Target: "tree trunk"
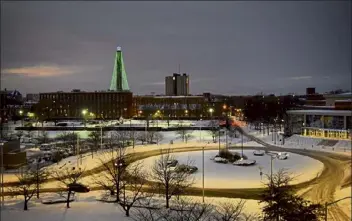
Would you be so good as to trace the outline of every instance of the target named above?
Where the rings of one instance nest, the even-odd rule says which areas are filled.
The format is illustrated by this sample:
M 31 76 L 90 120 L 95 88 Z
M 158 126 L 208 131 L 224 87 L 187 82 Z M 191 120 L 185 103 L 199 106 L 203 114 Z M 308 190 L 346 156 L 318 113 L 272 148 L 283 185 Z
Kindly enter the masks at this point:
M 169 208 L 169 192 L 168 185 L 166 185 L 165 192 L 166 206 L 166 208 Z
M 39 199 L 39 164 L 37 160 L 36 170 L 36 174 L 37 172 L 36 177 L 36 185 L 37 183 L 36 188 L 37 199 Z
M 120 202 L 119 195 L 120 193 L 119 188 L 120 190 L 119 183 L 120 183 L 118 180 L 116 187 L 116 202 Z
M 129 217 L 129 212 L 130 208 L 131 207 L 124 205 L 126 209 L 125 208 L 126 212 L 126 216 Z
M 27 203 L 28 205 L 28 200 L 25 199 L 24 204 L 24 210 L 28 210 L 28 206 Z
M 70 191 L 69 189 L 68 194 L 66 205 L 67 203 L 67 208 L 70 208 L 69 203 L 70 203 L 71 189 Z

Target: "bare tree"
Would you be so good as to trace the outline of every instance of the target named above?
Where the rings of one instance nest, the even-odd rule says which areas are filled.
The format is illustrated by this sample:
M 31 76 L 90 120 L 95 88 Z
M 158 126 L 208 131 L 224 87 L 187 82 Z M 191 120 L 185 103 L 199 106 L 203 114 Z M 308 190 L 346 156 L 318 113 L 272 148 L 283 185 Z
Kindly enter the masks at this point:
M 148 131 L 147 136 L 148 136 L 147 138 L 149 141 L 149 143 L 153 143 L 154 141 L 154 139 L 157 144 L 163 139 L 163 135 L 161 133 L 154 131 Z
M 212 136 L 213 142 L 216 142 L 216 139 L 219 135 L 220 137 L 220 130 L 218 122 L 219 121 L 213 120 L 211 122 L 210 120 L 209 127 L 210 127 L 209 134 Z
M 39 144 L 48 143 L 50 140 L 49 135 L 47 131 L 42 131 L 42 132 L 36 139 Z
M 31 141 L 33 137 L 33 133 L 35 132 L 28 130 L 24 136 L 25 137 L 30 141 Z
M 173 218 L 168 220 L 181 221 L 196 221 L 200 220 L 205 221 L 209 221 L 213 220 L 212 217 L 213 208 L 210 204 L 194 202 L 186 199 L 181 198 L 177 200 L 176 199 L 174 207 L 170 209 L 175 212 L 170 216 Z
M 67 148 L 73 148 L 70 150 L 74 151 L 74 149 L 73 149 L 77 140 L 78 135 L 76 134 L 78 133 L 70 132 L 64 132 L 60 134 L 57 139 L 60 141 L 62 141 L 66 149 Z
M 126 217 L 127 216 L 128 218 L 130 214 L 130 210 L 136 202 L 139 202 L 144 199 L 148 198 L 151 195 L 147 193 L 142 191 L 143 186 L 147 183 L 147 177 L 148 177 L 146 173 L 142 168 L 143 168 L 143 163 L 141 162 L 139 163 L 135 163 L 131 165 L 127 168 L 128 172 L 124 174 L 122 181 L 123 184 L 122 187 L 123 190 L 122 199 L 119 203 L 119 204 L 125 212 Z M 126 190 L 128 187 L 128 194 L 126 194 Z
M 236 221 L 241 220 L 242 216 L 243 216 L 242 212 L 245 204 L 245 201 L 240 200 L 239 202 L 233 203 L 228 202 L 222 203 L 217 207 L 216 211 L 213 216 L 213 220 L 216 221 Z
M 185 191 L 185 189 L 193 184 L 193 180 L 191 174 L 186 171 L 187 170 L 182 170 L 178 171 L 170 169 L 169 162 L 176 161 L 175 157 L 170 154 L 170 150 L 169 149 L 164 152 L 161 149 L 161 156 L 154 163 L 151 176 L 155 181 L 159 183 L 159 189 L 165 197 L 166 203 L 166 208 L 169 208 L 169 201 L 172 196 L 179 195 Z M 189 163 L 187 163 L 187 166 L 190 166 Z
M 128 131 L 116 131 L 115 134 L 116 134 L 116 138 L 117 138 L 120 144 L 120 146 L 125 147 L 127 145 L 127 141 L 129 141 L 131 137 L 130 132 Z
M 40 190 L 41 186 L 47 179 L 49 175 L 49 174 L 44 168 L 40 168 L 40 164 L 39 163 L 41 159 L 37 157 L 36 164 L 34 167 L 35 168 L 31 168 L 31 172 L 35 178 L 36 189 L 36 193 L 38 200 L 39 198 Z
M 179 130 L 176 131 L 177 136 L 181 139 L 182 139 L 183 142 L 187 143 L 190 138 L 192 138 L 192 134 L 191 136 L 192 131 L 188 130 L 187 130 L 181 126 L 179 126 Z
M 22 130 L 20 130 L 16 132 L 16 135 L 19 140 L 21 140 L 21 139 L 24 135 L 24 131 Z
M 142 132 L 138 132 L 136 136 L 136 138 L 137 140 L 142 142 L 142 146 L 146 141 L 147 143 L 147 137 L 148 137 L 146 132 L 142 131 L 144 132 L 140 131 Z
M 28 203 L 35 193 L 36 191 L 36 178 L 35 174 L 33 174 L 29 168 L 25 168 L 25 172 L 24 170 L 22 174 L 16 175 L 18 179 L 18 184 L 9 190 L 12 192 L 17 195 L 18 194 L 22 195 L 24 198 L 24 210 L 28 210 Z
M 88 139 L 90 143 L 91 143 L 90 148 L 92 155 L 92 159 L 94 156 L 94 150 L 95 152 L 97 151 L 101 141 L 101 132 L 99 131 L 92 131 L 88 136 L 89 137 Z M 104 133 L 104 131 L 102 132 Z M 104 136 L 104 134 L 102 135 Z
M 125 149 L 121 148 L 120 147 L 119 151 L 113 152 L 113 153 L 109 159 L 100 159 L 100 161 L 103 167 L 104 167 L 104 171 L 98 175 L 93 177 L 94 181 L 94 183 L 106 190 L 110 192 L 110 195 L 115 195 L 116 197 L 115 202 L 120 202 L 120 196 L 122 183 L 122 178 L 125 177 L 127 163 L 125 160 Z
M 66 167 L 64 168 L 52 171 L 52 177 L 56 180 L 60 182 L 62 188 L 62 186 L 67 189 L 68 192 L 66 204 L 67 208 L 70 208 L 70 204 L 69 206 L 71 193 L 72 192 L 71 188 L 68 188 L 68 186 L 73 184 L 77 184 L 80 179 L 82 178 L 85 171 L 84 169 L 78 168 L 73 167 L 73 168 Z
M 173 207 L 169 209 L 161 208 L 157 208 L 153 206 L 148 205 L 141 208 L 137 208 L 133 218 L 139 221 L 161 221 L 159 220 L 166 221 L 200 221 L 198 220 L 207 221 L 212 221 L 212 214 L 214 210 L 212 205 L 203 203 L 194 202 L 191 200 L 181 198 L 176 200 L 175 201 Z
M 111 156 L 113 156 L 115 149 L 117 149 L 119 147 L 119 143 L 118 136 L 115 132 L 110 132 L 109 136 L 105 139 L 104 138 L 104 142 L 105 148 L 109 150 L 110 152 L 111 150 Z

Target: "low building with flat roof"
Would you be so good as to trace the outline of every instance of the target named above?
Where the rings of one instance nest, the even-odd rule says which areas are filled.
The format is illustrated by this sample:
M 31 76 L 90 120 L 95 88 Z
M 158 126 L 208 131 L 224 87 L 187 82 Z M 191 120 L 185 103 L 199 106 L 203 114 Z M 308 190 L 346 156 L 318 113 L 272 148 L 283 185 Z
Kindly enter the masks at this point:
M 317 137 L 327 139 L 342 139 L 351 140 L 352 122 L 352 114 L 351 110 L 321 110 L 291 110 L 287 111 L 287 116 L 285 128 L 285 134 L 289 136 L 293 134 L 300 134 L 306 136 Z

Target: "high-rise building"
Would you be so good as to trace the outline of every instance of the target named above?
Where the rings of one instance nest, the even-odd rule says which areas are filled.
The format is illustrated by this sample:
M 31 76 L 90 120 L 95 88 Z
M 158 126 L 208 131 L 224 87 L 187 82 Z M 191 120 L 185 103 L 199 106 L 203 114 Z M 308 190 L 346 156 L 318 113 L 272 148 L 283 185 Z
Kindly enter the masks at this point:
M 110 88 L 111 91 L 115 91 L 120 92 L 125 91 L 129 91 L 129 87 L 127 79 L 127 75 L 125 69 L 121 47 L 117 47 L 117 49 L 115 55 L 114 66 L 111 83 Z
M 185 73 L 181 75 L 176 73 L 174 73 L 173 76 L 169 76 L 165 77 L 165 94 L 168 96 L 188 96 L 189 94 L 189 76 Z

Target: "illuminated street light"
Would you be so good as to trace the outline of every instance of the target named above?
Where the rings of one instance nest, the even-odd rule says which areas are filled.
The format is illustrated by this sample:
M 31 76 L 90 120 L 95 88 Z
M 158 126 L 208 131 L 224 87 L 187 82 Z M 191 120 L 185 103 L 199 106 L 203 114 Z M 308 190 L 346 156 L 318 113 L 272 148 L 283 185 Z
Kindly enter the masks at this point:
M 28 117 L 34 117 L 36 115 L 34 113 L 28 112 L 27 116 L 28 114 Z
M 19 110 L 19 113 L 21 117 L 21 125 L 23 128 L 23 116 L 22 118 L 23 114 L 23 110 Z
M 213 108 L 209 108 L 209 110 L 208 110 L 210 114 L 211 118 L 214 111 L 214 109 Z
M 85 128 L 86 126 L 86 115 L 88 112 L 88 110 L 87 109 L 83 109 L 82 112 L 84 123 Z
M 225 103 L 223 106 L 223 109 L 227 109 L 227 105 Z
M 83 109 L 82 112 L 83 115 L 85 115 L 89 112 L 88 111 L 87 109 Z

